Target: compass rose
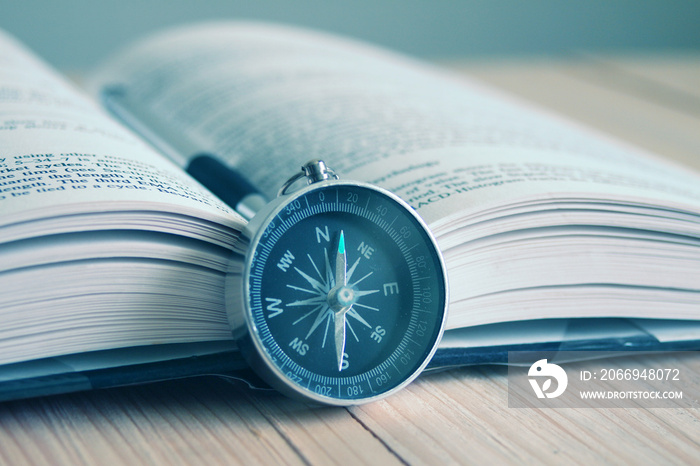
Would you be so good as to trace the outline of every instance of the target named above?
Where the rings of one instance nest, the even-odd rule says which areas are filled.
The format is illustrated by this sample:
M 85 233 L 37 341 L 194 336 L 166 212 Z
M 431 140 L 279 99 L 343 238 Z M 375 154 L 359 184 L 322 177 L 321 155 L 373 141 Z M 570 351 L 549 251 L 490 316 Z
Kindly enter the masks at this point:
M 323 247 L 323 262 L 320 268 L 310 253 L 306 255 L 313 270 L 305 272 L 298 267 L 293 268 L 305 282 L 305 286 L 287 285 L 287 287 L 299 293 L 301 298 L 287 304 L 286 307 L 299 307 L 305 310 L 291 325 L 309 322 L 308 317 L 315 316 L 304 339 L 308 340 L 319 328 L 324 327 L 321 349 L 326 347 L 327 335 L 331 334 L 334 340 L 339 371 L 343 369 L 343 356 L 345 352 L 346 329 L 348 329 L 358 343 L 360 338 L 347 317 L 351 317 L 362 325 L 372 330 L 372 325 L 361 315 L 360 310 L 378 312 L 378 308 L 359 302 L 360 298 L 379 292 L 378 289 L 369 290 L 361 289 L 359 285 L 374 273 L 369 271 L 353 283 L 352 279 L 362 259 L 359 255 L 348 270 L 347 265 L 347 258 L 344 233 L 341 229 L 338 235 L 334 266 L 332 268 L 327 247 Z

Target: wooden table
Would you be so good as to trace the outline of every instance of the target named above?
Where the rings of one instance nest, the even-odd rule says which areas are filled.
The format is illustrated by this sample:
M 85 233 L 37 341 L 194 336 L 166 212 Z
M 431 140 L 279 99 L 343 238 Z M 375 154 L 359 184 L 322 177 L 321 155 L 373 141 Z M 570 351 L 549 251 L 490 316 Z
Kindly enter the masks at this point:
M 284 398 L 273 392 L 249 390 L 246 385 L 213 378 L 179 381 L 0 404 L 0 462 L 7 464 L 37 463 L 42 464 L 274 464 L 372 463 L 376 464 L 517 463 L 697 463 L 700 459 L 700 409 L 508 409 L 506 369 L 488 367 L 459 369 L 424 376 L 401 393 L 384 401 L 350 409 L 310 407 Z M 506 62 L 450 62 L 449 66 L 611 134 L 700 169 L 700 54 L 621 58 L 576 53 L 570 60 Z M 700 374 L 700 357 L 673 358 L 671 362 L 685 373 Z

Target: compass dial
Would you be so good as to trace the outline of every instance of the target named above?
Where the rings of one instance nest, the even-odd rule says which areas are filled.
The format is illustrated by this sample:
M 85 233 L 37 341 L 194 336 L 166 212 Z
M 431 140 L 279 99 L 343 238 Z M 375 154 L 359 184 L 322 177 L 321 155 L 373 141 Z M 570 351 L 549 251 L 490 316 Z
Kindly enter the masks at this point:
M 428 229 L 410 207 L 386 191 L 359 183 L 328 181 L 310 186 L 292 195 L 272 211 L 252 241 L 248 256 L 243 293 L 244 306 L 247 313 L 249 344 L 255 349 L 254 365 L 263 367 L 261 374 L 273 385 L 289 393 L 332 404 L 350 404 L 373 400 L 392 392 L 412 380 L 423 368 L 436 348 L 445 320 L 446 281 L 442 260 Z

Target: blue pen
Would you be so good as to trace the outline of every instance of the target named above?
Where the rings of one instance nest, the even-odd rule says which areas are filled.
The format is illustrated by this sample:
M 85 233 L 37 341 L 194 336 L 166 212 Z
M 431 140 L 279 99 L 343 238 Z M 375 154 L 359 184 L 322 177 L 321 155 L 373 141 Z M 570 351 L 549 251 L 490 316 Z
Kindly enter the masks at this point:
M 128 91 L 120 86 L 106 87 L 102 92 L 103 104 L 114 116 L 174 162 L 183 168 L 194 178 L 247 220 L 251 219 L 268 201 L 242 174 L 220 160 L 214 155 L 202 150 L 179 133 L 172 130 L 150 114 L 147 110 L 129 98 Z

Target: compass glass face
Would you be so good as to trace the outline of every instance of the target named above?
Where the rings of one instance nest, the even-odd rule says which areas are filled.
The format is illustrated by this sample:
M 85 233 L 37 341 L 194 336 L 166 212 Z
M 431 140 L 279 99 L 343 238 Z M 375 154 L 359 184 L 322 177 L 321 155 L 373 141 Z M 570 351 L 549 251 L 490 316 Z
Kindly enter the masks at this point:
M 249 274 L 247 299 L 253 327 L 253 336 L 275 374 L 294 390 L 320 400 L 355 400 L 372 399 L 394 389 L 413 377 L 433 351 L 440 334 L 445 311 L 445 286 L 442 265 L 433 241 L 419 220 L 401 204 L 381 191 L 362 185 L 331 183 L 303 192 L 281 209 L 266 226 L 254 247 Z

